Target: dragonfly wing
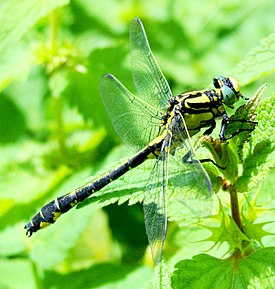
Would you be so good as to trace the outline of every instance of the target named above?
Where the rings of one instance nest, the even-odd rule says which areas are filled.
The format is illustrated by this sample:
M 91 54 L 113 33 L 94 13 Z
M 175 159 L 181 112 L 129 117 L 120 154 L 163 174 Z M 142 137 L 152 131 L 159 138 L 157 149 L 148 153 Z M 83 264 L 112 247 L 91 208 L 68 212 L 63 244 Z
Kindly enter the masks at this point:
M 130 40 L 131 56 L 132 72 L 134 83 L 140 97 L 144 99 L 152 105 L 160 109 L 166 108 L 167 104 L 172 95 L 170 88 L 164 76 L 153 55 L 148 42 L 141 20 L 137 18 L 134 18 L 131 23 L 130 28 Z
M 146 189 L 146 193 L 143 204 L 144 211 L 145 225 L 147 235 L 150 246 L 153 259 L 156 265 L 161 261 L 163 249 L 166 236 L 167 226 L 166 198 L 167 171 L 167 160 L 166 152 L 163 148 L 161 154 L 156 162 L 151 173 L 149 181 Z
M 159 111 L 143 100 L 134 95 L 125 88 L 122 83 L 110 74 L 106 74 L 99 80 L 99 87 L 102 98 L 107 111 L 112 121 L 114 128 L 123 141 L 125 143 L 129 146 L 138 149 L 145 146 L 150 141 L 156 137 L 160 133 L 161 117 L 161 112 Z
M 184 201 L 186 204 L 191 206 L 190 209 L 196 215 L 204 214 L 204 216 L 209 214 L 211 209 L 211 197 L 213 193 L 212 185 L 209 177 L 199 160 L 194 158 L 194 151 L 192 147 L 191 141 L 186 130 L 184 119 L 180 113 L 175 113 L 175 121 L 172 125 L 172 140 L 177 143 L 172 145 L 172 153 L 169 159 L 169 179 L 168 183 L 169 191 L 169 197 L 175 198 Z M 189 155 L 188 162 L 187 164 L 184 160 L 184 156 Z

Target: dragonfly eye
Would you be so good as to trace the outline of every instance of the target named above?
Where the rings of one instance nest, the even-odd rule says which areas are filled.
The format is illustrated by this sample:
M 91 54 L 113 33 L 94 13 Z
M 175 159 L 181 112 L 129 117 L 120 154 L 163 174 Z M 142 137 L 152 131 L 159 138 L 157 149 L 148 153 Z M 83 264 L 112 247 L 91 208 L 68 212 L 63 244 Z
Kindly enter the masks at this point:
M 216 76 L 215 78 L 214 76 L 213 83 L 214 87 L 218 89 L 222 87 L 225 83 L 226 78 L 223 76 Z
M 235 92 L 229 87 L 225 85 L 226 86 L 221 87 L 221 92 L 223 99 L 224 103 L 228 106 L 232 106 L 238 99 L 238 98 Z
M 223 99 L 224 103 L 228 106 L 232 106 L 239 98 L 241 96 L 240 91 L 240 86 L 238 82 L 235 78 L 231 77 L 218 76 L 213 79 L 213 84 L 216 89 L 220 89 Z
M 240 93 L 240 85 L 238 81 L 234 78 L 233 77 L 229 77 L 228 80 L 228 81 L 230 84 L 230 86 L 233 90 L 238 97 Z

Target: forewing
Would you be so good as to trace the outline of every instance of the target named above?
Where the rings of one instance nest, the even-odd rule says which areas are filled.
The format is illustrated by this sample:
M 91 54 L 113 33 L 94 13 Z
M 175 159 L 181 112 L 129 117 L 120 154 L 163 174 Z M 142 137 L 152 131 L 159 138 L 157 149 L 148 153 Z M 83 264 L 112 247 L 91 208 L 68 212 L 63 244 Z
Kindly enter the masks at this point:
M 145 100 L 153 106 L 158 108 L 162 110 L 166 108 L 169 99 L 172 96 L 170 88 L 164 76 L 153 55 L 148 42 L 141 20 L 137 18 L 134 18 L 131 23 L 130 28 L 130 40 L 131 56 L 132 72 L 134 83 L 140 97 Z
M 122 83 L 117 80 L 112 74 L 106 74 L 99 80 L 99 88 L 104 104 L 116 131 L 125 144 L 135 149 L 139 149 L 147 144 L 160 133 L 161 119 L 161 113 L 153 107 L 150 104 L 134 95 L 125 88 Z

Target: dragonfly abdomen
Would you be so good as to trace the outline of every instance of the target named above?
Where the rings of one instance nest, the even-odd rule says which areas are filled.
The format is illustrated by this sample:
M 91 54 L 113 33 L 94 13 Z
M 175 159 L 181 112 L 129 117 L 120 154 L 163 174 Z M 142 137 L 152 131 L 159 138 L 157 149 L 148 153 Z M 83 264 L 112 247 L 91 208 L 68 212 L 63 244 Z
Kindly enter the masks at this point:
M 26 235 L 31 236 L 35 232 L 42 228 L 46 227 L 55 222 L 62 214 L 67 212 L 77 204 L 81 202 L 113 181 L 117 179 L 131 169 L 139 165 L 144 162 L 151 153 L 153 153 L 159 149 L 161 145 L 163 140 L 161 138 L 157 138 L 155 142 L 152 142 L 146 147 L 136 154 L 130 159 L 121 165 L 99 178 L 86 185 L 75 190 L 63 196 L 57 198 L 44 206 L 31 220 L 24 228 L 26 229 Z

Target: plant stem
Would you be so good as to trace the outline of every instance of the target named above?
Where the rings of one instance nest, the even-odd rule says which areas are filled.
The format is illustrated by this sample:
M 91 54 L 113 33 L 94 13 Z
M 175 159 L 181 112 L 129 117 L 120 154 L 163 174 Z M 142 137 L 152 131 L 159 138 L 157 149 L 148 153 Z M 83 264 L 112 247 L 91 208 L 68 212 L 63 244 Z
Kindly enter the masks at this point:
M 55 95 L 53 92 L 55 116 L 56 124 L 56 134 L 58 142 L 59 151 L 61 156 L 64 157 L 66 152 L 65 135 L 64 131 L 63 112 L 63 105 L 62 96 L 60 95 Z M 56 55 L 58 50 L 58 11 L 54 10 L 50 15 L 49 23 L 50 27 L 50 34 L 51 54 L 53 58 L 57 56 Z M 52 72 L 55 73 L 57 72 Z
M 55 10 L 50 13 L 50 24 L 49 22 L 50 28 L 51 46 L 52 53 L 54 53 L 56 51 L 57 45 L 57 26 L 58 28 L 57 19 L 57 10 Z
M 58 142 L 59 150 L 60 154 L 62 157 L 65 156 L 66 150 L 65 138 L 64 127 L 63 116 L 62 112 L 63 110 L 63 106 L 62 97 L 60 96 L 54 98 L 55 113 L 56 125 L 57 125 L 56 130 L 56 134 Z
M 242 230 L 242 226 L 240 216 L 238 200 L 238 196 L 235 188 L 233 186 L 230 190 L 230 195 L 231 207 L 231 211 L 232 217 L 235 222 L 240 229 L 241 230 Z

